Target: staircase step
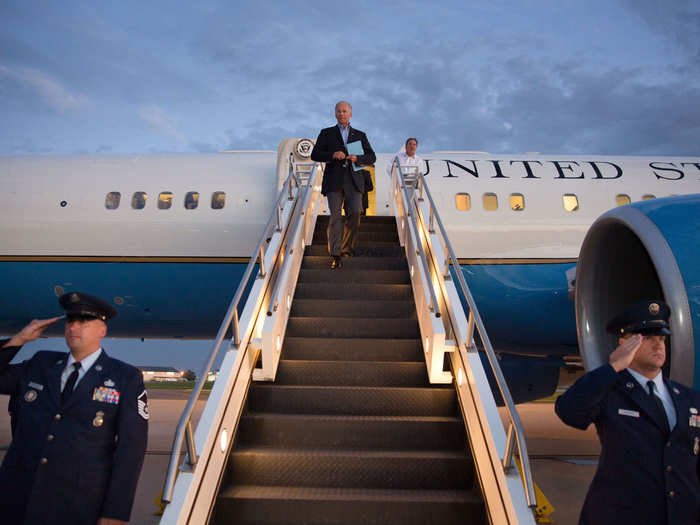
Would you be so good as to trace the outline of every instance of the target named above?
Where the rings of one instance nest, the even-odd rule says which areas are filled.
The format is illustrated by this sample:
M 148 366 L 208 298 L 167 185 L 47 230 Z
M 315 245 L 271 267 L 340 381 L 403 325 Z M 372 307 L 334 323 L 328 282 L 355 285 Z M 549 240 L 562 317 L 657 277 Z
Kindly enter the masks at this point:
M 364 283 L 348 284 L 341 282 L 343 269 L 334 271 L 338 274 L 338 282 L 332 283 L 297 283 L 294 299 L 345 299 L 350 300 L 355 299 L 378 300 L 404 300 L 413 302 L 413 292 L 410 284 L 370 284 Z
M 420 332 L 417 320 L 413 319 L 378 318 L 361 318 L 363 319 L 340 317 L 289 317 L 286 334 L 295 337 L 370 338 L 402 338 L 411 339 L 420 338 Z
M 292 304 L 290 316 L 295 317 L 336 317 L 369 318 L 374 317 L 416 319 L 415 305 L 408 301 L 389 301 L 379 300 L 371 301 L 359 300 L 299 299 L 295 298 Z
M 389 284 L 410 284 L 410 276 L 406 270 L 379 270 L 353 269 L 349 267 L 345 267 L 340 270 L 331 270 L 329 265 L 326 269 L 302 269 L 299 273 L 298 283 L 337 283 L 340 278 L 344 284 L 374 283 Z
M 279 366 L 276 377 L 275 384 L 280 385 L 333 386 L 371 386 L 394 387 L 415 387 L 430 386 L 425 364 L 418 362 L 335 361 L 281 360 Z
M 396 226 L 396 218 L 392 215 L 371 215 L 369 216 L 363 216 L 361 220 L 361 226 L 372 225 L 391 225 Z M 330 217 L 329 215 L 317 215 L 317 224 L 328 224 Z
M 404 248 L 397 244 L 394 243 L 390 244 L 358 244 L 355 248 L 355 252 L 356 256 L 378 257 L 405 257 L 405 253 Z M 304 256 L 324 256 L 329 257 L 327 246 L 327 242 L 306 246 Z
M 296 415 L 248 412 L 241 419 L 236 439 L 237 446 L 246 447 L 256 446 L 260 447 L 306 449 L 397 450 L 465 450 L 466 438 L 462 420 L 455 417 L 336 416 L 310 415 Z
M 475 490 L 373 490 L 349 488 L 287 487 L 241 485 L 229 487 L 221 493 L 212 523 L 216 525 L 227 523 L 246 525 L 277 525 L 281 523 L 293 525 L 442 525 L 448 523 L 459 523 L 468 525 L 488 523 L 483 503 Z
M 376 243 L 385 244 L 397 243 L 399 242 L 397 230 L 392 231 L 360 231 L 357 236 L 357 243 L 363 245 L 367 244 L 372 245 Z M 317 226 L 313 236 L 313 244 L 321 244 L 325 245 L 327 242 L 327 233 L 324 228 L 320 232 L 317 224 Z
M 261 448 L 238 448 L 233 450 L 230 458 L 229 483 L 244 485 L 315 487 L 373 488 L 386 489 L 470 489 L 473 482 L 473 462 L 464 452 L 442 451 L 414 451 L 298 450 Z
M 384 257 L 357 256 L 353 257 L 347 257 L 343 258 L 344 265 L 343 270 L 401 270 L 406 271 L 408 267 L 405 257 Z M 330 259 L 327 252 L 322 255 L 312 256 L 306 255 L 302 261 L 302 270 L 315 269 L 329 269 Z
M 320 415 L 373 415 L 454 417 L 457 413 L 456 393 L 450 384 L 445 387 L 433 385 L 429 388 L 325 386 L 285 386 L 268 383 L 253 383 L 250 388 L 248 398 L 249 410 L 256 412 Z
M 298 359 L 305 360 L 324 360 L 397 361 L 411 361 L 424 362 L 422 346 L 419 339 L 336 338 L 320 338 L 294 337 L 287 334 L 283 342 L 282 357 L 286 360 Z

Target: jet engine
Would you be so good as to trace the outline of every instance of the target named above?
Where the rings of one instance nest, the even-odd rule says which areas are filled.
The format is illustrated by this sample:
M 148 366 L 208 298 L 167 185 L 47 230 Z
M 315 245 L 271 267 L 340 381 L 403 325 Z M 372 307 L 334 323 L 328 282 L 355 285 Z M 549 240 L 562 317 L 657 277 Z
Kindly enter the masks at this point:
M 696 342 L 700 342 L 700 194 L 643 201 L 612 209 L 598 218 L 588 231 L 581 248 L 578 262 L 575 290 L 576 321 L 579 347 L 586 369 L 591 370 L 607 362 L 609 354 L 617 345 L 616 336 L 606 333 L 605 326 L 608 320 L 629 304 L 646 299 L 663 299 L 671 308 L 670 328 L 672 332 L 667 349 L 666 372 L 672 380 L 700 389 L 700 356 L 696 357 Z

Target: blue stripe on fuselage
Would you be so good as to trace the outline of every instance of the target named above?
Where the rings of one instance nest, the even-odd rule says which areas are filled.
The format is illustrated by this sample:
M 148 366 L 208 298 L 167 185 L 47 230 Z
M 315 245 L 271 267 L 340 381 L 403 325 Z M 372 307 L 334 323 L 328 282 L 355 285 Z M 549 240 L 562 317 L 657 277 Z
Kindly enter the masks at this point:
M 565 263 L 529 264 L 463 264 L 462 269 L 494 347 L 497 351 L 546 355 L 578 355 L 576 332 L 574 302 L 569 297 L 566 271 L 574 267 L 575 263 Z
M 115 298 L 123 298 L 124 304 L 117 304 L 118 316 L 109 323 L 109 335 L 113 337 L 183 338 L 214 339 L 247 264 L 235 263 L 157 262 L 29 262 L 0 262 L 0 334 L 13 334 L 33 318 L 51 317 L 62 313 L 57 301 L 55 289 L 84 291 L 115 303 Z M 492 342 L 498 351 L 544 355 L 578 354 L 573 303 L 568 297 L 566 272 L 574 263 L 549 264 L 466 264 L 461 267 L 474 296 Z M 63 326 L 57 326 L 46 335 L 62 335 Z
M 215 337 L 247 265 L 237 263 L 109 262 L 0 262 L 0 283 L 3 291 L 0 297 L 0 334 L 13 334 L 31 319 L 61 315 L 62 311 L 57 301 L 55 289 L 59 287 L 65 291 L 78 290 L 98 296 L 116 305 L 119 315 L 109 322 L 109 335 L 113 337 L 175 337 L 211 339 Z M 45 335 L 63 335 L 63 326 L 57 326 Z M 123 299 L 123 304 L 116 304 L 115 298 Z

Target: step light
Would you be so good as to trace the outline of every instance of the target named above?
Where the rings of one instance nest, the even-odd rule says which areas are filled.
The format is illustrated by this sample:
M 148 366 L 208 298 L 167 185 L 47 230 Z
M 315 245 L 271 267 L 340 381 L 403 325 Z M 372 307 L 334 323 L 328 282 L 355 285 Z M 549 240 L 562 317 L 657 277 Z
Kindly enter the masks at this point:
M 225 453 L 227 449 L 228 441 L 228 434 L 226 429 L 223 429 L 220 434 L 219 442 L 219 446 L 222 453 Z

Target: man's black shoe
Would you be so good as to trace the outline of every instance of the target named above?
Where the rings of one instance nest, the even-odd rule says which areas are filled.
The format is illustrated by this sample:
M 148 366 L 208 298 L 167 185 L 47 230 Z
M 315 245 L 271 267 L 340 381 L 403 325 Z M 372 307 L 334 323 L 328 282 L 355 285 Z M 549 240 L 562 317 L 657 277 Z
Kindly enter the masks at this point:
M 341 257 L 337 256 L 333 256 L 332 259 L 330 268 L 333 269 L 338 269 L 342 268 L 343 265 Z

